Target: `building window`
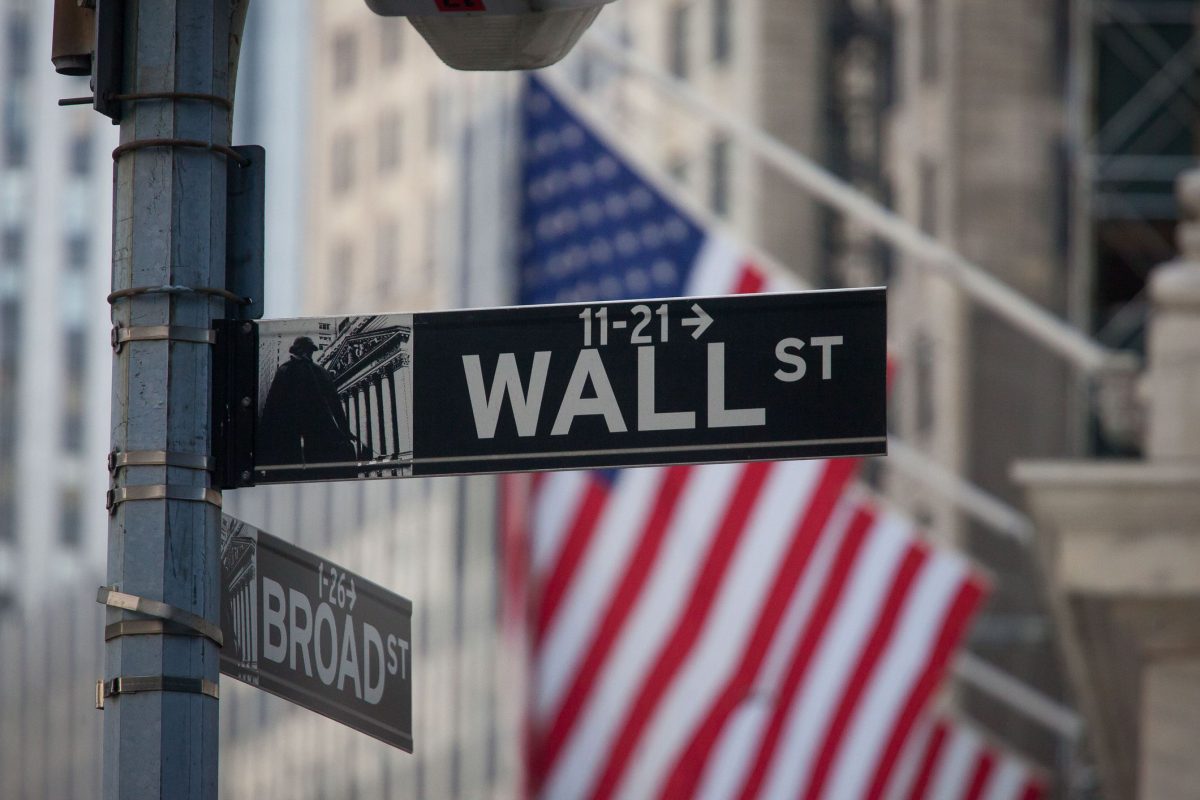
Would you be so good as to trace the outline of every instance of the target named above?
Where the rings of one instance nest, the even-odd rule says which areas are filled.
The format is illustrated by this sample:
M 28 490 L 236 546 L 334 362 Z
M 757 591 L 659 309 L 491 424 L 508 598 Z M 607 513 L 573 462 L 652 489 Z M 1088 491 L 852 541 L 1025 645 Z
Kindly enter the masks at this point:
M 376 255 L 376 283 L 378 292 L 385 297 L 389 296 L 393 290 L 395 277 L 400 269 L 400 234 L 398 222 L 390 218 L 380 223 L 377 230 Z
M 343 91 L 348 90 L 354 85 L 357 69 L 357 45 L 355 33 L 348 31 L 342 31 L 335 35 L 333 41 L 333 89 Z
M 76 455 L 80 455 L 84 451 L 85 423 L 81 399 L 82 392 L 76 387 L 72 387 L 68 392 L 66 402 L 67 406 L 64 410 L 63 429 L 63 445 L 65 452 Z
M 439 218 L 436 199 L 430 197 L 424 205 L 424 227 L 422 233 L 424 238 L 423 261 L 425 276 L 428 283 L 426 288 L 432 292 L 437 276 L 437 222 Z
M 932 432 L 936 417 L 936 411 L 934 391 L 935 373 L 935 348 L 932 340 L 927 334 L 921 333 L 916 337 L 913 347 L 914 351 L 913 355 L 915 390 L 915 418 L 914 423 L 917 434 L 924 436 Z
M 445 96 L 435 88 L 429 92 L 427 100 L 427 147 L 431 150 L 437 150 L 444 134 L 447 129 L 447 102 Z
M 679 156 L 671 159 L 668 164 L 667 169 L 667 173 L 677 184 L 684 185 L 688 183 L 690 176 L 690 163 L 685 157 Z
M 671 11 L 670 20 L 670 39 L 668 48 L 671 74 L 680 79 L 687 79 L 689 72 L 688 49 L 691 6 L 677 6 Z
M 352 134 L 342 133 L 333 137 L 331 156 L 331 188 L 334 194 L 342 194 L 349 191 L 353 187 L 355 179 L 354 168 L 354 146 Z
M 4 140 L 4 165 L 13 169 L 21 166 L 26 162 L 28 155 L 28 141 L 24 131 L 6 125 Z
M 28 139 L 25 121 L 25 111 L 22 100 L 16 92 L 10 91 L 5 98 L 5 106 L 3 114 L 3 162 L 5 167 L 18 167 L 23 165 L 28 157 Z
M 68 378 L 75 383 L 83 384 L 83 376 L 88 368 L 88 337 L 81 327 L 74 327 L 66 332 L 66 356 L 64 362 Z
M 730 141 L 722 136 L 712 141 L 710 145 L 710 206 L 714 213 L 723 217 L 728 215 L 730 208 Z
M 68 235 L 65 242 L 65 250 L 66 264 L 69 269 L 76 271 L 86 271 L 90 257 L 90 240 L 87 234 L 82 232 L 76 232 Z
M 92 141 L 90 132 L 85 130 L 75 133 L 71 138 L 69 146 L 69 155 L 68 159 L 70 174 L 79 177 L 87 176 L 91 172 L 92 157 L 91 159 Z
M 590 52 L 584 52 L 579 57 L 578 87 L 586 93 L 592 90 L 596 84 L 596 78 L 597 66 L 595 57 Z
M 400 165 L 403 144 L 402 137 L 402 118 L 399 112 L 394 110 L 385 111 L 378 124 L 378 167 L 381 172 L 391 172 Z
M 22 263 L 24 259 L 25 243 L 24 229 L 14 224 L 6 227 L 0 235 L 0 262 L 11 265 L 16 265 Z
M 62 491 L 59 501 L 60 516 L 59 521 L 59 540 L 62 545 L 73 548 L 77 547 L 83 542 L 83 520 L 81 492 L 75 488 L 67 488 Z
M 17 357 L 21 342 L 21 317 L 22 307 L 16 298 L 0 296 L 0 389 L 11 389 L 15 384 Z M 0 428 L 1 431 L 10 429 Z
M 65 335 L 65 349 L 64 370 L 65 374 L 63 400 L 63 447 L 67 452 L 78 454 L 84 450 L 86 399 L 85 395 L 86 377 L 86 337 L 83 329 L 69 329 Z
M 928 83 L 937 80 L 940 69 L 940 54 L 939 47 L 940 43 L 938 5 L 939 0 L 920 0 L 919 8 L 920 60 L 920 76 L 922 81 Z
M 935 163 L 927 158 L 921 158 L 919 168 L 918 185 L 919 215 L 918 224 L 923 231 L 931 235 L 936 235 L 937 231 L 938 207 L 938 172 Z
M 712 13 L 712 56 L 714 63 L 723 65 L 730 61 L 732 53 L 732 25 L 731 0 L 713 0 Z
M 14 299 L 0 300 L 0 541 L 12 541 L 16 539 L 16 523 L 18 487 L 17 476 L 20 472 L 14 464 L 17 452 L 19 400 L 17 394 L 19 371 L 18 353 L 20 349 L 21 305 Z
M 911 511 L 914 521 L 918 527 L 926 531 L 933 531 L 936 520 L 934 512 L 924 502 L 916 501 Z M 881 461 L 881 459 L 871 459 L 871 461 Z
M 17 489 L 15 479 L 17 471 L 11 463 L 0 462 L 4 469 L 0 471 L 0 542 L 15 542 L 17 538 L 16 500 L 17 496 Z
M 15 389 L 15 369 L 4 363 L 4 355 L 0 352 L 0 542 L 16 540 L 16 513 L 17 491 L 16 477 L 19 472 L 14 463 L 17 440 L 17 399 Z M 6 320 L 0 319 L 0 324 L 7 329 Z M 0 314 L 4 309 L 0 305 Z
M 380 61 L 385 66 L 390 66 L 399 63 L 403 54 L 403 33 L 405 23 L 399 19 L 385 19 L 377 19 L 374 24 L 379 25 L 380 43 Z
M 348 302 L 350 285 L 353 279 L 354 263 L 353 245 L 348 241 L 340 241 L 334 246 L 332 254 L 331 286 L 330 299 L 332 306 L 340 311 Z
M 13 11 L 8 18 L 6 30 L 8 58 L 7 71 L 9 80 L 21 79 L 27 77 L 29 71 L 30 51 L 30 26 L 28 17 L 25 13 L 18 11 Z
M 0 354 L 0 380 L 5 381 L 0 386 L 0 423 L 4 423 L 0 430 L 0 466 L 15 457 L 18 427 L 15 422 L 18 399 L 16 395 L 16 381 L 17 373 L 14 354 Z M 8 472 L 7 466 L 0 472 Z M 0 323 L 8 321 L 0 319 Z

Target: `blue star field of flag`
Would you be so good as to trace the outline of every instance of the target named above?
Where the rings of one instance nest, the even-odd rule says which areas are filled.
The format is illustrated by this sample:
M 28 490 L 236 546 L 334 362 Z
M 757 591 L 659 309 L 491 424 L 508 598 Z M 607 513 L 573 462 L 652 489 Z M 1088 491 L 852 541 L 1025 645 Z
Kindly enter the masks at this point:
M 524 129 L 519 300 L 527 304 L 681 296 L 706 234 L 600 138 L 536 78 L 528 78 L 521 115 Z

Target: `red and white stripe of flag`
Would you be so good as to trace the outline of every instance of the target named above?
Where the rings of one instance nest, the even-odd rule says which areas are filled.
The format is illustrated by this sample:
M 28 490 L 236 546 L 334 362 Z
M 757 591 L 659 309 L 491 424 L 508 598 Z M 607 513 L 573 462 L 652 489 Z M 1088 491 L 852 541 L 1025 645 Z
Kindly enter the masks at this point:
M 993 745 L 967 724 L 945 717 L 937 717 L 924 722 L 911 738 L 887 794 L 888 800 L 1042 800 L 1046 795 L 1046 784 L 1042 776 L 1025 762 L 999 747 Z
M 531 573 L 542 595 L 533 619 L 533 783 L 542 797 L 880 797 L 916 719 L 922 714 L 983 591 L 961 558 L 927 549 L 901 519 L 841 498 L 854 464 L 843 460 L 659 468 L 627 473 L 611 489 L 583 472 L 544 476 L 534 506 Z
M 963 559 L 925 546 L 904 518 L 879 511 L 846 489 L 857 463 L 847 460 L 666 467 L 624 471 L 612 485 L 592 473 L 554 473 L 536 478 L 529 520 L 528 580 L 534 597 L 528 607 L 532 662 L 530 698 L 530 792 L 544 798 L 880 798 L 895 782 L 916 729 L 985 590 Z M 735 248 L 717 238 L 706 245 L 687 288 L 698 295 L 786 288 L 786 278 L 773 280 L 739 258 Z M 518 480 L 505 478 L 505 499 L 511 504 Z

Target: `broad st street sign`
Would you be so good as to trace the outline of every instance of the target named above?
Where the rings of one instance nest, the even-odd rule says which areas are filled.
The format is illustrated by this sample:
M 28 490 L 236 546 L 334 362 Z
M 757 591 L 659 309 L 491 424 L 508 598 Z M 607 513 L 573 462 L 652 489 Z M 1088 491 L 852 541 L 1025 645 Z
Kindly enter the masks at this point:
M 409 314 L 274 320 L 240 324 L 238 367 L 222 402 L 231 415 L 242 414 L 242 425 L 229 424 L 223 438 L 237 465 L 226 470 L 228 485 L 356 478 L 417 476 L 776 459 L 883 455 L 886 451 L 886 302 L 884 289 L 851 290 L 519 307 Z
M 408 752 L 412 752 L 411 602 L 331 563 L 224 514 L 221 538 L 222 582 L 221 624 L 225 640 L 221 653 L 221 672 L 305 707 Z

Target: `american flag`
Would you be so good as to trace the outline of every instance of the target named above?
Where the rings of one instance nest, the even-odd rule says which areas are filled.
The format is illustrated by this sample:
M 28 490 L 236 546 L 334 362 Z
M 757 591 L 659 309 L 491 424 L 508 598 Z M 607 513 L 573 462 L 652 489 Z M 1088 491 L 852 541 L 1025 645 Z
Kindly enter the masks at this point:
M 894 781 L 890 797 L 899 800 L 1039 800 L 1046 796 L 1046 782 L 1036 769 L 989 741 L 969 724 L 938 715 L 931 715 L 911 737 Z
M 547 798 L 866 798 L 896 791 L 896 776 L 986 587 L 964 558 L 926 546 L 905 518 L 877 506 L 852 482 L 856 461 L 841 459 L 558 473 L 504 478 L 505 526 L 511 595 L 520 594 L 529 638 L 529 795 Z M 786 288 L 791 281 L 758 268 L 731 239 L 700 223 L 605 141 L 585 117 L 539 80 L 530 78 L 523 101 L 524 155 L 520 298 L 525 303 L 740 293 Z

